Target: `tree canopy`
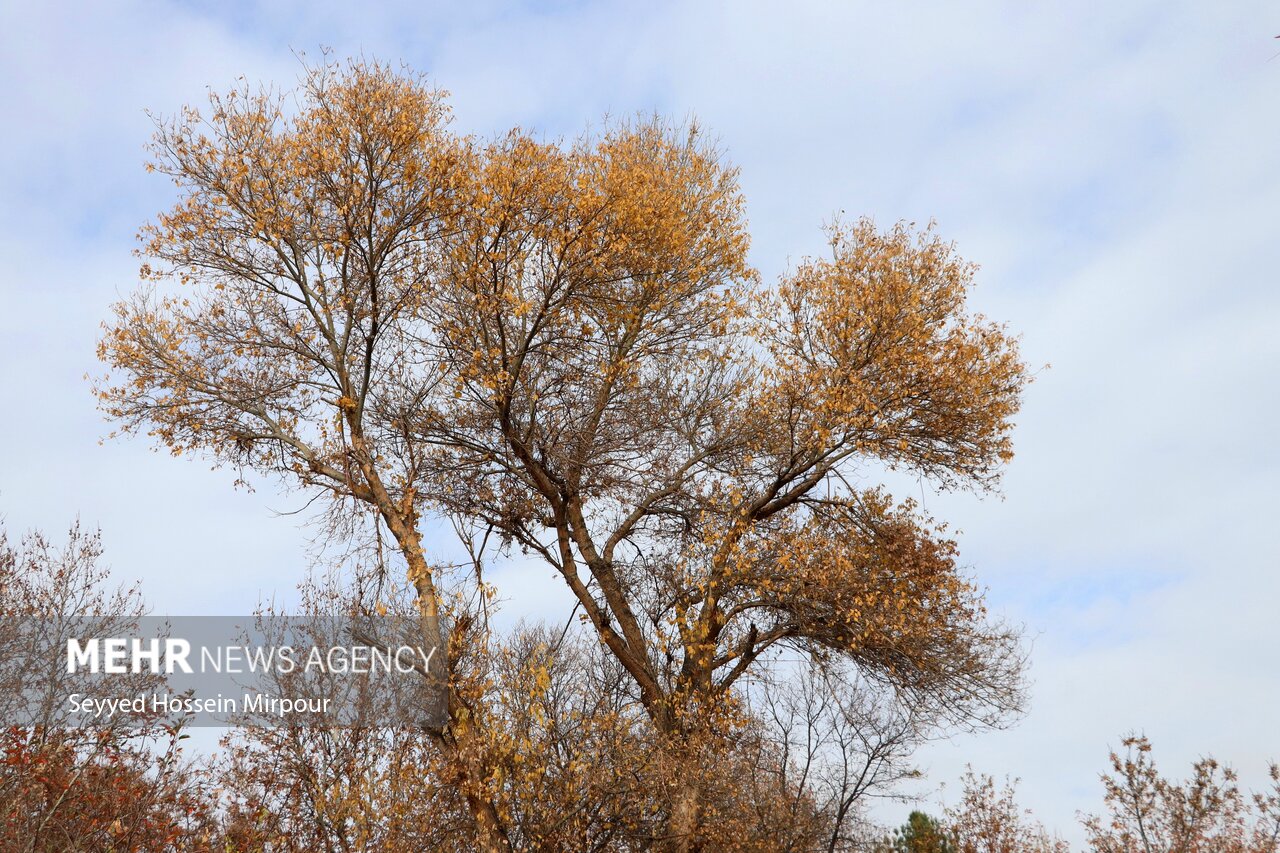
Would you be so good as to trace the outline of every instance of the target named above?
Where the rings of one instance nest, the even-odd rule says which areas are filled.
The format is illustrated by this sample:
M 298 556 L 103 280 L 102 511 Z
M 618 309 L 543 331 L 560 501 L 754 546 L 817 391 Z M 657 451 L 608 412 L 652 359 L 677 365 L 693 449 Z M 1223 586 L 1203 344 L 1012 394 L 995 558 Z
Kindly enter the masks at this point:
M 698 127 L 650 119 L 614 123 L 571 142 L 546 141 L 519 129 L 487 141 L 453 132 L 444 93 L 420 78 L 373 62 L 312 66 L 291 96 L 243 87 L 158 123 L 152 167 L 175 180 L 178 202 L 143 229 L 143 285 L 117 305 L 99 346 L 111 373 L 97 385 L 103 409 L 127 431 L 146 431 L 175 453 L 195 452 L 327 498 L 334 518 L 365 518 L 393 540 L 417 594 L 424 644 L 442 649 L 431 664 L 445 713 L 426 722 L 472 813 L 481 847 L 510 846 L 478 711 L 458 686 L 476 606 L 434 556 L 423 519 L 448 519 L 476 543 L 490 538 L 546 562 L 565 580 L 593 633 L 624 673 L 673 772 L 660 798 L 664 845 L 683 851 L 704 844 L 710 781 L 702 756 L 749 721 L 741 685 L 783 647 L 816 660 L 840 662 L 940 719 L 968 726 L 998 723 L 1019 707 L 1021 658 L 1013 631 L 987 618 L 980 591 L 958 566 L 955 542 L 916 506 L 867 483 L 887 468 L 913 472 L 944 488 L 992 489 L 1012 452 L 1010 434 L 1027 374 L 1010 333 L 966 307 L 976 270 L 930 227 L 876 226 L 869 218 L 828 226 L 829 257 L 807 259 L 769 285 L 751 267 L 739 174 Z

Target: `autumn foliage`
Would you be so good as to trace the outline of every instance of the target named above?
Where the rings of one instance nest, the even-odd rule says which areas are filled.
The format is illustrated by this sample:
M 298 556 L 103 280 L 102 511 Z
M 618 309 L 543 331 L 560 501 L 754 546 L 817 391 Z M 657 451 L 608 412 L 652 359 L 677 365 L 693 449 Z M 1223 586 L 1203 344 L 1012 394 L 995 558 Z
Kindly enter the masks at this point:
M 939 724 L 998 725 L 1020 706 L 1020 655 L 1013 632 L 987 619 L 978 589 L 959 570 L 945 529 L 879 488 L 853 487 L 887 468 L 914 472 L 945 488 L 990 489 L 1011 453 L 1010 430 L 1027 377 L 1010 334 L 965 307 L 975 270 L 932 230 L 860 221 L 829 227 L 830 258 L 805 260 L 770 286 L 747 263 L 748 237 L 737 173 L 698 128 L 651 120 L 615 123 L 567 144 L 517 130 L 487 141 L 451 131 L 444 94 L 418 77 L 372 63 L 310 67 L 293 97 L 241 88 L 159 123 L 152 167 L 175 180 L 178 202 L 143 230 L 143 286 L 117 305 L 99 348 L 112 373 L 97 385 L 103 409 L 127 431 L 148 433 L 176 453 L 195 452 L 327 498 L 334 531 L 389 541 L 416 595 L 423 644 L 442 649 L 428 676 L 447 706 L 447 719 L 424 721 L 437 771 L 454 786 L 482 848 L 504 850 L 525 837 L 507 791 L 510 757 L 536 755 L 538 728 L 518 728 L 469 682 L 467 648 L 498 642 L 470 640 L 484 581 L 443 571 L 423 520 L 450 521 L 476 553 L 488 541 L 543 561 L 564 580 L 630 700 L 619 731 L 644 743 L 645 844 L 682 851 L 748 843 L 743 835 L 717 836 L 747 804 L 743 791 L 723 790 L 726 766 L 757 725 L 743 697 L 749 680 L 782 677 L 773 662 L 780 649 L 854 668 L 881 689 L 928 709 Z M 558 811 L 583 794 L 573 784 L 544 794 Z
M 856 671 L 857 662 L 817 662 L 739 693 L 736 713 L 704 724 L 705 751 L 673 758 L 625 669 L 600 642 L 564 626 L 525 626 L 501 635 L 475 623 L 452 630 L 453 690 L 474 723 L 464 764 L 427 729 L 366 726 L 244 725 L 229 732 L 218 752 L 195 761 L 182 753 L 183 721 L 158 718 L 96 727 L 69 726 L 61 703 L 48 704 L 46 717 L 0 731 L 0 851 L 218 851 L 222 853 L 330 851 L 468 851 L 477 849 L 475 811 L 459 768 L 484 767 L 483 789 L 514 850 L 657 850 L 669 844 L 673 797 L 694 773 L 700 796 L 700 843 L 715 850 L 899 853 L 1064 853 L 1068 848 L 1018 805 L 1013 786 L 970 772 L 957 802 L 936 820 L 919 812 L 887 839 L 863 809 L 866 796 L 901 796 L 901 782 L 916 778 L 910 754 L 954 709 L 908 691 L 892 693 Z M 1158 772 L 1148 740 L 1126 737 L 1102 780 L 1103 812 L 1082 818 L 1089 850 L 1099 853 L 1275 853 L 1280 847 L 1280 767 L 1271 766 L 1271 789 L 1250 795 L 1242 791 L 1231 768 L 1209 758 L 1196 762 L 1185 781 Z M 127 632 L 143 609 L 136 588 L 113 586 L 100 562 L 100 539 L 76 527 L 61 545 L 35 533 L 12 545 L 0 535 L 0 660 L 20 660 L 33 612 L 50 622 L 83 617 L 92 631 Z M 379 598 L 386 606 L 414 613 L 416 590 L 384 584 L 374 575 L 348 579 L 325 577 L 304 584 L 302 618 L 323 617 L 330 605 Z M 66 684 L 40 685 L 40 672 L 3 669 L 5 714 L 14 715 L 13 698 L 21 690 L 65 690 Z
M 1106 814 L 1089 816 L 1084 820 L 1090 846 L 1101 853 L 1172 853 L 1185 850 L 1200 853 L 1273 853 L 1280 848 L 1280 764 L 1269 765 L 1270 790 L 1248 796 L 1240 790 L 1234 770 L 1207 756 L 1193 764 L 1191 776 L 1183 781 L 1162 776 L 1155 765 L 1150 740 L 1140 735 L 1129 735 L 1122 741 L 1122 752 L 1111 752 L 1111 773 L 1101 776 L 1106 793 Z
M 12 544 L 0 525 L 0 713 L 5 721 L 0 733 L 0 850 L 33 853 L 91 850 L 145 853 L 181 849 L 200 849 L 213 835 L 213 804 L 200 774 L 183 755 L 181 725 L 153 716 L 130 726 L 79 727 L 67 724 L 66 695 L 75 688 L 64 674 L 31 665 L 33 634 L 73 623 L 92 633 L 126 632 L 144 610 L 137 587 L 111 587 L 106 569 L 100 565 L 101 539 L 75 525 L 63 545 L 35 532 Z

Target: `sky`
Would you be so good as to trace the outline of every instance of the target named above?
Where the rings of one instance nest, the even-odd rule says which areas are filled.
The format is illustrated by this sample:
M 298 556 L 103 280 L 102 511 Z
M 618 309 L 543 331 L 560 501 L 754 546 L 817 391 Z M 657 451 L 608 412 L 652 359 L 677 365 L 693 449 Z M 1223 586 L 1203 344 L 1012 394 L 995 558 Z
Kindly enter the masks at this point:
M 0 514 L 12 534 L 36 527 L 55 534 L 77 518 L 101 529 L 116 577 L 139 580 L 158 613 L 247 613 L 261 597 L 286 596 L 305 571 L 308 533 L 289 512 L 303 501 L 262 482 L 254 492 L 232 489 L 233 473 L 153 451 L 145 439 L 110 440 L 83 376 L 99 372 L 94 343 L 109 306 L 136 283 L 135 231 L 173 201 L 173 186 L 143 170 L 151 111 L 163 115 L 245 78 L 290 87 L 300 75 L 298 52 L 402 61 L 450 91 L 459 129 L 491 136 L 518 124 L 552 137 L 574 135 L 605 117 L 649 113 L 698 118 L 740 167 L 753 238 L 752 260 L 768 280 L 824 245 L 820 226 L 837 214 L 936 223 L 981 268 L 972 307 L 1016 330 L 1038 377 L 1027 393 L 1001 495 L 937 494 L 917 481 L 895 483 L 959 529 L 964 564 L 987 590 L 992 611 L 1026 627 L 1033 680 L 1029 712 L 1012 730 L 956 737 L 922 751 L 931 801 L 953 802 L 962 767 L 1021 778 L 1020 799 L 1051 827 L 1078 841 L 1077 811 L 1098 808 L 1107 752 L 1130 729 L 1148 733 L 1167 772 L 1208 752 L 1237 766 L 1245 784 L 1261 784 L 1267 756 L 1280 759 L 1280 549 L 1273 534 L 1280 452 L 1273 437 L 1280 414 L 1280 296 L 1277 274 L 1280 11 L 1263 2 L 961 3 L 396 3 L 2 3 L 0 17 L 0 294 Z M 565 594 L 545 571 L 510 565 L 497 576 L 508 614 L 554 617 L 567 611 Z M 884 820 L 901 820 L 905 806 L 880 806 Z

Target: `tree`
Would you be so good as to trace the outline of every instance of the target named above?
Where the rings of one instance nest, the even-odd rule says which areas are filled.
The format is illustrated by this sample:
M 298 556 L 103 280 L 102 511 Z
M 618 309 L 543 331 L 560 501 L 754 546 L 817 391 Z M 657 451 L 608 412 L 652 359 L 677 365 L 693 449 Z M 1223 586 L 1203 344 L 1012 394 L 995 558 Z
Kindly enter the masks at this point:
M 947 832 L 939 822 L 925 813 L 918 811 L 912 811 L 904 825 L 895 830 L 892 838 L 886 839 L 877 846 L 878 853 L 954 853 L 954 847 Z
M 1162 777 L 1151 756 L 1152 746 L 1145 736 L 1131 734 L 1122 739 L 1123 754 L 1113 751 L 1110 757 L 1113 773 L 1102 775 L 1107 815 L 1087 815 L 1083 821 L 1091 848 L 1101 853 L 1181 853 L 1186 850 L 1201 853 L 1274 853 L 1280 849 L 1280 765 L 1270 765 L 1271 790 L 1248 799 L 1238 788 L 1235 771 L 1208 757 L 1194 763 L 1191 776 L 1182 782 Z
M 1065 842 L 1050 835 L 1043 826 L 1017 805 L 1015 783 L 1007 782 L 999 788 L 992 776 L 976 775 L 970 769 L 964 777 L 962 798 L 958 806 L 946 812 L 946 827 L 956 853 L 1067 853 L 1068 848 Z
M 910 763 L 912 752 L 938 730 L 932 709 L 861 679 L 850 667 L 829 663 L 825 666 L 810 665 L 800 674 L 767 681 L 748 691 L 765 740 L 778 745 L 779 752 L 772 762 L 761 762 L 756 776 L 776 775 L 778 788 L 789 793 L 793 810 L 774 832 L 780 839 L 795 834 L 797 842 L 786 849 L 864 850 L 867 820 L 861 808 L 870 797 L 893 796 L 898 784 L 921 775 Z
M 417 591 L 425 645 L 447 648 L 449 628 L 467 620 L 440 587 L 421 533 L 423 517 L 445 517 L 545 561 L 565 579 L 590 627 L 630 680 L 669 770 L 660 796 L 664 846 L 687 851 L 705 842 L 712 781 L 701 759 L 743 730 L 742 678 L 760 670 L 764 653 L 785 646 L 819 659 L 833 656 L 966 724 L 996 724 L 1018 707 L 1020 657 L 1013 631 L 987 620 L 979 591 L 957 568 L 955 542 L 912 504 L 854 485 L 886 466 L 919 473 L 943 487 L 991 488 L 1011 451 L 1009 433 L 1026 377 L 1014 340 L 1001 327 L 965 311 L 974 270 L 930 229 L 877 228 L 868 220 L 830 227 L 831 258 L 804 261 L 773 288 L 763 287 L 745 259 L 748 240 L 736 172 L 696 129 L 655 120 L 618 124 L 568 145 L 543 142 L 517 131 L 487 143 L 449 133 L 443 95 L 420 80 L 372 63 L 308 69 L 294 110 L 279 97 L 241 89 L 159 126 L 153 166 L 179 183 L 182 199 L 145 231 L 144 288 L 118 305 L 99 347 L 113 375 L 98 385 L 102 406 L 129 431 L 148 431 L 176 453 L 195 451 L 238 468 L 274 474 L 330 500 L 335 515 L 368 513 L 389 533 Z M 447 692 L 448 719 L 430 725 L 435 745 L 450 761 L 486 849 L 509 847 L 474 710 L 467 707 L 452 658 L 441 653 L 431 675 Z
M 183 756 L 181 725 L 155 715 L 142 715 L 127 724 L 117 720 L 88 726 L 72 718 L 66 698 L 76 690 L 94 692 L 58 665 L 68 636 L 108 636 L 128 633 L 145 609 L 136 587 L 110 587 L 108 571 L 100 565 L 101 536 L 83 531 L 78 524 L 71 528 L 65 545 L 58 547 L 41 533 L 30 533 L 13 546 L 0 525 L 0 718 L 0 849 L 38 853 L 72 850 L 137 851 L 203 850 L 214 829 L 213 803 L 202 786 L 204 779 Z M 144 675 L 120 677 L 117 686 L 125 696 L 156 688 L 162 679 Z

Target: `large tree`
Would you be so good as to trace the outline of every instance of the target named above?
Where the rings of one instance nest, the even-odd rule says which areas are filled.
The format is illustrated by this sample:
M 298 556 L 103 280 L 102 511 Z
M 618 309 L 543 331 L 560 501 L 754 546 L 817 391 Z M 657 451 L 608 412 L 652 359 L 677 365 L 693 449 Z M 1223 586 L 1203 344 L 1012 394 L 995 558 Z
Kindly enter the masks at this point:
M 830 227 L 830 257 L 804 261 L 768 287 L 747 263 L 748 237 L 736 172 L 698 130 L 656 120 L 620 123 L 566 145 L 515 132 L 487 142 L 451 133 L 442 94 L 420 80 L 371 63 L 309 69 L 294 100 L 242 88 L 160 124 L 153 165 L 179 184 L 179 203 L 144 230 L 144 286 L 118 306 L 100 345 L 113 374 L 99 385 L 103 408 L 129 431 L 149 431 L 176 453 L 191 451 L 331 497 L 334 513 L 367 514 L 394 539 L 419 598 L 424 643 L 446 650 L 451 623 L 466 625 L 424 539 L 424 519 L 443 516 L 552 565 L 572 591 L 587 622 L 632 683 L 669 769 L 659 793 L 662 845 L 683 851 L 703 844 L 717 743 L 745 725 L 741 684 L 784 646 L 820 661 L 838 660 L 940 717 L 966 723 L 992 722 L 1017 705 L 1019 658 L 1013 634 L 986 619 L 979 590 L 957 569 L 955 544 L 914 506 L 863 484 L 887 468 L 917 473 L 944 487 L 990 489 L 1011 452 L 1009 434 L 1026 376 L 1013 339 L 1000 327 L 965 309 L 975 270 L 931 230 L 860 222 Z M 447 716 L 429 726 L 489 850 L 509 847 L 475 712 L 450 681 L 460 646 L 434 657 L 431 675 L 447 693 Z

